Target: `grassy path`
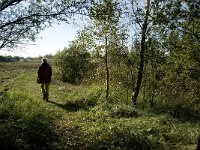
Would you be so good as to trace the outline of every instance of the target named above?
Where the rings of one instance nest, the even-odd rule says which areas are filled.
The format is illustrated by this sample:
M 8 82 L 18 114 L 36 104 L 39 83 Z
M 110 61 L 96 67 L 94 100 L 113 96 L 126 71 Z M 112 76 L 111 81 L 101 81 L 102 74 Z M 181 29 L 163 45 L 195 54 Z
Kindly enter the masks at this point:
M 122 149 L 126 150 L 139 149 L 172 149 L 195 150 L 196 143 L 198 124 L 180 121 L 164 114 L 162 115 L 154 115 L 120 103 L 105 103 L 101 96 L 102 90 L 98 87 L 80 87 L 62 83 L 53 79 L 53 81 L 50 87 L 50 102 L 43 101 L 40 91 L 40 86 L 36 82 L 36 69 L 24 71 L 8 81 L 13 83 L 8 92 L 9 94 L 1 97 L 0 112 L 0 131 L 2 131 L 0 135 L 0 145 L 2 150 L 7 148 L 12 149 L 50 149 L 54 150 L 59 149 L 72 149 L 76 150 L 81 149 Z

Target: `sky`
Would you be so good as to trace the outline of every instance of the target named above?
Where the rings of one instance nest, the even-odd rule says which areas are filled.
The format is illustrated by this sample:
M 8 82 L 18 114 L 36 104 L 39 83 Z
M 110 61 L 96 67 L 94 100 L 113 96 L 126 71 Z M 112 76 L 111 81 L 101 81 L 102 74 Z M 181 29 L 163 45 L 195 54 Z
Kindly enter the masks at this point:
M 61 23 L 60 25 L 56 24 L 49 28 L 47 28 L 40 33 L 37 40 L 33 43 L 28 45 L 22 50 L 18 50 L 15 52 L 6 52 L 4 51 L 0 53 L 0 55 L 8 55 L 15 56 L 28 57 L 32 57 L 43 56 L 47 54 L 54 54 L 58 51 L 60 51 L 64 49 L 66 47 L 68 47 L 69 42 L 75 39 L 78 28 L 73 26 L 74 25 L 70 24 Z

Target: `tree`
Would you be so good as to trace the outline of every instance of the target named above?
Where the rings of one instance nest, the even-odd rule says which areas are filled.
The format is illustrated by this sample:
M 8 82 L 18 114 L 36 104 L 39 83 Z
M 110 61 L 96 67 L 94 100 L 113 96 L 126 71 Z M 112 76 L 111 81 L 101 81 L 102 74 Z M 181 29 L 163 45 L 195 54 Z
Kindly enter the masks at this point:
M 61 78 L 63 81 L 75 84 L 80 84 L 85 75 L 89 70 L 90 61 L 89 63 L 90 54 L 86 51 L 88 50 L 84 49 L 82 43 L 79 43 L 78 40 L 76 40 L 72 42 L 69 48 L 66 48 L 62 51 L 57 53 L 55 57 L 56 66 L 59 68 L 59 74 Z
M 198 115 L 200 111 L 199 106 L 200 77 L 199 79 L 200 71 L 200 56 L 199 45 L 200 41 L 199 36 L 200 31 L 199 24 L 199 0 L 196 1 L 192 0 L 191 1 L 185 0 L 182 1 L 178 0 L 172 1 L 152 1 L 152 22 L 150 22 L 151 28 L 151 33 L 148 33 L 148 44 L 150 41 L 149 39 L 153 40 L 153 48 L 148 46 L 148 50 L 145 58 L 149 59 L 149 63 L 147 67 L 144 78 L 146 82 L 143 83 L 149 85 L 152 81 L 152 88 L 148 88 L 152 90 L 156 88 L 155 92 L 149 90 L 145 92 L 149 92 L 148 100 L 151 94 L 156 97 L 156 102 L 160 108 L 163 107 L 169 112 L 177 117 L 183 116 L 186 117 Z M 151 55 L 155 55 L 152 60 Z M 149 69 L 153 69 L 151 74 Z M 154 88 L 153 82 L 156 83 Z M 142 90 L 144 91 L 144 85 Z M 154 52 L 158 51 L 158 53 Z
M 63 21 L 68 22 L 69 18 L 86 6 L 84 4 L 87 2 L 83 0 L 52 0 L 48 1 L 44 0 L 1 0 L 0 5 L 0 49 L 9 50 L 21 45 L 26 44 L 30 41 L 34 41 L 40 31 L 49 26 L 56 21 Z
M 146 10 L 144 19 L 143 24 L 141 30 L 141 35 L 140 52 L 140 59 L 138 71 L 137 80 L 136 84 L 132 98 L 132 101 L 135 106 L 136 104 L 137 98 L 140 90 L 141 82 L 142 84 L 143 71 L 145 56 L 146 43 L 145 39 L 146 41 L 146 35 L 148 23 L 148 19 L 150 14 L 150 0 L 146 0 Z
M 99 32 L 97 32 L 96 31 L 98 38 L 103 39 L 105 40 L 101 43 L 104 43 L 104 52 L 103 52 L 105 60 L 106 79 L 106 99 L 108 99 L 109 95 L 110 77 L 108 60 L 109 56 L 109 50 L 111 47 L 113 40 L 114 36 L 117 31 L 117 24 L 119 21 L 119 13 L 118 4 L 117 2 L 113 2 L 113 0 L 103 0 L 102 3 L 98 3 L 91 7 L 90 13 L 90 17 L 91 19 L 94 23 L 97 28 L 99 28 Z

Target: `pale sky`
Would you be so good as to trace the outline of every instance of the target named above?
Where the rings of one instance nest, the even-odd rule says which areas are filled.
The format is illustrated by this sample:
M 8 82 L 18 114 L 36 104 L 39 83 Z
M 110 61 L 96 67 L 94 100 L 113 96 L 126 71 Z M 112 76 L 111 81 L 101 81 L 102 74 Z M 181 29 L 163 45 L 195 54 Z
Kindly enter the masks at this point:
M 43 56 L 47 54 L 54 54 L 58 51 L 60 51 L 67 47 L 69 42 L 75 39 L 78 28 L 73 26 L 73 24 L 68 24 L 62 23 L 59 25 L 55 24 L 51 27 L 44 30 L 40 33 L 37 40 L 33 43 L 35 45 L 27 45 L 27 47 L 23 49 L 25 50 L 21 50 L 14 52 L 6 52 L 4 51 L 0 53 L 0 55 L 8 55 L 26 57 L 32 57 Z
M 36 41 L 36 45 L 32 45 L 28 46 L 26 51 L 25 55 L 32 56 L 36 57 L 36 56 L 40 55 L 42 56 L 46 54 L 54 54 L 59 50 L 63 50 L 64 47 L 67 47 L 69 42 L 75 39 L 76 33 L 77 28 L 73 27 L 72 25 L 66 24 L 62 23 L 64 24 L 59 25 L 55 24 L 53 27 L 45 29 L 45 30 L 40 33 L 39 37 L 42 37 L 37 40 Z
M 54 25 L 50 28 L 48 28 L 41 32 L 39 36 L 40 38 L 36 40 L 35 45 L 31 45 L 27 46 L 26 51 L 23 55 L 23 56 L 27 56 L 36 57 L 40 55 L 42 56 L 48 54 L 55 54 L 56 52 L 64 49 L 64 47 L 67 47 L 69 42 L 75 39 L 77 30 L 78 29 L 72 26 L 74 25 L 62 23 L 61 25 L 57 25 L 57 24 Z

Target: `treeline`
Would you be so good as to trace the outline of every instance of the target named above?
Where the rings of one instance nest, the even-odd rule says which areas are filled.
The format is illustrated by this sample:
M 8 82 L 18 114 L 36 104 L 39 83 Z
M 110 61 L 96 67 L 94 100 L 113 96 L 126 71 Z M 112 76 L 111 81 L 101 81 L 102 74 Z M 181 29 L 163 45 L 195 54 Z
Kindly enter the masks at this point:
M 24 57 L 14 56 L 1 56 L 0 54 L 0 62 L 16 62 L 21 60 L 25 58 Z
M 14 62 L 23 61 L 24 62 L 32 60 L 42 60 L 40 59 L 45 58 L 52 59 L 53 57 L 53 55 L 51 54 L 47 54 L 47 55 L 35 57 L 28 57 L 14 56 L 4 56 L 0 55 L 0 62 Z
M 199 1 L 173 1 L 151 2 L 146 0 L 146 7 L 138 5 L 138 3 L 132 4 L 132 7 L 128 7 L 129 15 L 122 11 L 125 4 L 112 1 L 103 1 L 101 4 L 95 3 L 90 12 L 90 23 L 85 26 L 83 30 L 79 32 L 76 40 L 72 41 L 70 46 L 62 51 L 57 53 L 56 57 L 56 63 L 58 68 L 58 74 L 63 81 L 69 82 L 77 84 L 83 83 L 92 84 L 105 84 L 105 96 L 108 102 L 112 99 L 110 89 L 119 87 L 127 92 L 127 102 L 158 112 L 164 112 L 176 117 L 183 117 L 189 119 L 193 118 L 200 119 L 200 50 L 199 19 L 197 18 L 200 13 L 199 5 Z M 131 31 L 130 26 L 134 26 L 137 30 Z M 125 23 L 124 17 L 130 21 Z

